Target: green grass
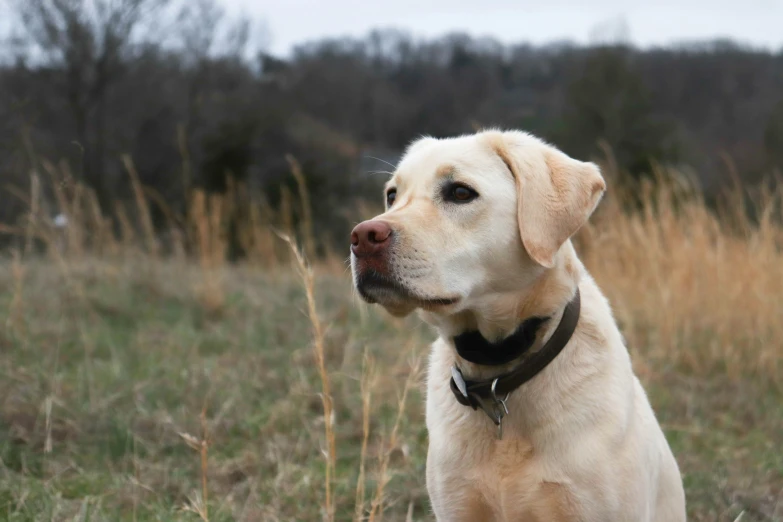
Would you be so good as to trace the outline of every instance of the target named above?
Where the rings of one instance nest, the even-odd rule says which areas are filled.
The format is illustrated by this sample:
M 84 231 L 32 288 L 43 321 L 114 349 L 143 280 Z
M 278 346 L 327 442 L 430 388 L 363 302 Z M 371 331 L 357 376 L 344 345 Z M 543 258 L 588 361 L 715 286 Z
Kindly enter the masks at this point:
M 204 310 L 196 296 L 202 273 L 195 267 L 161 263 L 148 267 L 142 261 L 118 265 L 93 262 L 72 265 L 68 278 L 53 264 L 38 261 L 27 265 L 20 298 L 14 305 L 11 265 L 0 265 L 0 346 L 0 521 L 65 520 L 199 520 L 199 515 L 184 508 L 202 492 L 199 453 L 188 446 L 180 433 L 201 437 L 200 413 L 205 410 L 209 438 L 207 478 L 210 521 L 318 520 L 322 518 L 325 445 L 319 379 L 311 348 L 311 334 L 302 285 L 293 272 L 268 273 L 239 266 L 224 274 L 225 305 L 218 310 Z M 333 382 L 337 444 L 336 493 L 337 520 L 352 519 L 363 432 L 360 386 L 365 349 L 374 358 L 377 376 L 374 382 L 367 459 L 366 505 L 375 494 L 380 457 L 391 450 L 383 519 L 404 521 L 410 508 L 413 520 L 431 520 L 424 481 L 427 436 L 423 417 L 422 376 L 418 375 L 406 405 L 395 448 L 388 448 L 389 435 L 397 415 L 397 402 L 414 359 L 424 356 L 433 333 L 414 318 L 396 321 L 375 310 L 362 308 L 352 296 L 349 278 L 340 272 L 318 276 L 319 311 L 327 328 L 326 358 Z M 743 521 L 783 520 L 783 397 L 778 386 L 751 375 L 696 377 L 669 367 L 640 373 L 684 475 L 690 521 L 733 521 L 744 510 Z

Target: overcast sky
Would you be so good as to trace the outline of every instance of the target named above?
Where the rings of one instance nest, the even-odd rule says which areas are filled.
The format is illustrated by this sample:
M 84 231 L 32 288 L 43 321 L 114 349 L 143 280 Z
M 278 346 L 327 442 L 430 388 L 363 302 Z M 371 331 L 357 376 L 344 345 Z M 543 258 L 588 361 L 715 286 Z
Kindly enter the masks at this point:
M 414 36 L 432 37 L 456 30 L 465 31 L 476 36 L 491 36 L 503 42 L 520 42 L 543 43 L 565 39 L 580 43 L 590 43 L 598 27 L 607 26 L 613 28 L 610 33 L 625 34 L 630 42 L 644 47 L 684 41 L 728 37 L 747 44 L 778 50 L 783 49 L 783 0 L 586 0 L 400 0 L 392 2 L 376 2 L 368 0 L 221 0 L 232 14 L 243 13 L 258 21 L 264 21 L 270 32 L 270 50 L 276 55 L 286 55 L 295 44 L 328 36 L 363 36 L 372 28 L 397 28 L 409 30 Z

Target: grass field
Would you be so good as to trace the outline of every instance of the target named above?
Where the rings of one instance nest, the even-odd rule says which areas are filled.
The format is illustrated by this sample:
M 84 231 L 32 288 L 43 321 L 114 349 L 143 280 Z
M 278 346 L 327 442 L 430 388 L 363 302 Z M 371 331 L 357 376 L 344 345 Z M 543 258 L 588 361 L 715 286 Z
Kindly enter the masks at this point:
M 160 255 L 143 243 L 110 255 L 89 255 L 82 247 L 44 258 L 9 254 L 0 267 L 0 520 L 112 520 L 313 521 L 329 518 L 327 506 L 333 506 L 333 520 L 431 520 L 424 479 L 427 434 L 424 424 L 422 388 L 430 329 L 413 317 L 397 321 L 353 298 L 349 275 L 340 261 L 319 262 L 314 268 L 314 295 L 321 335 L 314 335 L 305 287 L 294 262 L 225 264 L 207 248 L 210 219 L 195 234 L 202 237 L 202 257 L 193 261 Z M 608 199 L 577 242 L 581 256 L 611 300 L 634 362 L 683 471 L 690 521 L 783 521 L 783 251 L 783 230 L 774 220 L 775 196 L 760 204 L 760 224 L 751 226 L 737 211 L 716 219 L 697 198 L 677 196 L 673 187 L 657 193 L 648 187 L 641 212 L 621 213 L 616 200 Z M 325 374 L 331 399 L 322 400 Z M 319 371 L 320 353 L 326 373 Z

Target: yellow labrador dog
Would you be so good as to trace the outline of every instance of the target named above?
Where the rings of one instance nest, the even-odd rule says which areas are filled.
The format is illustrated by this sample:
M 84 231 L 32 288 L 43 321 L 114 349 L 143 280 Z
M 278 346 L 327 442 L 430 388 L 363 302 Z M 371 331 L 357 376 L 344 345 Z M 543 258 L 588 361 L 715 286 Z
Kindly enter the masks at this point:
M 429 439 L 426 486 L 438 521 L 617 522 L 684 522 L 685 504 L 680 472 L 643 389 L 633 372 L 629 356 L 606 299 L 575 254 L 570 237 L 587 221 L 605 191 L 605 183 L 595 164 L 577 161 L 531 135 L 520 132 L 488 131 L 450 139 L 422 138 L 410 146 L 386 187 L 386 212 L 357 226 L 352 233 L 351 262 L 356 289 L 367 302 L 378 303 L 398 317 L 420 308 L 423 318 L 437 329 L 439 337 L 432 347 L 428 377 L 426 413 Z

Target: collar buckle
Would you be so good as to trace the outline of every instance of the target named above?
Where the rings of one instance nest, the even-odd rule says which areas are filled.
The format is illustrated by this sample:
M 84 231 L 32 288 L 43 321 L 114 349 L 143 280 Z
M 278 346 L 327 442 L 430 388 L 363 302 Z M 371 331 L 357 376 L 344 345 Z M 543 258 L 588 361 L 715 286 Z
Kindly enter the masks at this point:
M 480 394 L 469 391 L 465 380 L 459 368 L 453 366 L 451 371 L 452 375 L 452 390 L 456 389 L 461 394 L 464 399 L 461 403 L 469 405 L 475 410 L 479 408 L 487 415 L 498 428 L 498 440 L 502 440 L 503 430 L 503 418 L 509 414 L 507 403 L 510 393 L 508 393 L 502 398 L 498 397 L 496 391 L 497 384 L 499 379 L 495 378 L 492 382 L 491 389 L 491 397 L 485 397 Z

